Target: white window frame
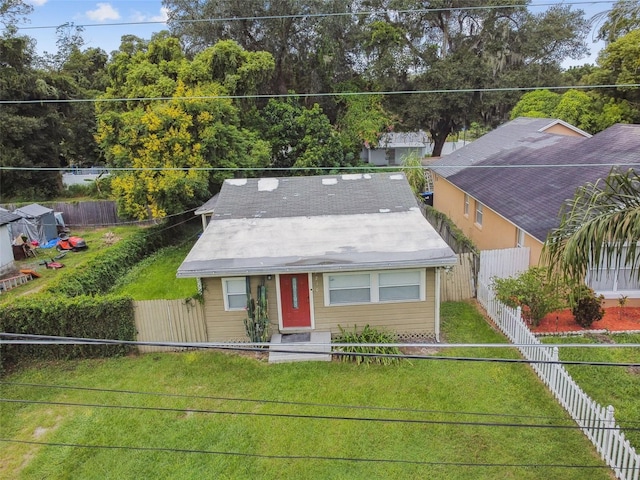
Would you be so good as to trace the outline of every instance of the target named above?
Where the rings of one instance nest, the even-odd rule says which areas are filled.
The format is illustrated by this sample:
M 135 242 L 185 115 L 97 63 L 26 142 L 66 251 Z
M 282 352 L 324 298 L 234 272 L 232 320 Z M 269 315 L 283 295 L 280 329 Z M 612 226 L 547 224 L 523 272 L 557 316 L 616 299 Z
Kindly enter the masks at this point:
M 618 281 L 621 272 L 628 272 L 633 269 L 625 264 L 615 267 L 612 266 L 611 273 L 606 270 L 606 259 L 602 259 L 602 264 L 600 269 L 590 267 L 587 273 L 586 283 L 598 293 L 603 295 L 607 299 L 619 298 L 622 296 L 626 296 L 630 298 L 640 298 L 640 291 L 637 289 L 625 289 L 627 290 L 618 289 Z M 605 290 L 601 288 L 597 289 L 592 286 L 594 282 L 599 282 L 603 280 L 609 282 L 606 286 L 612 287 Z M 626 250 L 626 246 L 622 247 Z
M 244 292 L 245 300 L 247 295 L 246 288 L 246 277 L 225 277 L 221 279 L 222 283 L 223 296 L 224 306 L 224 311 L 241 311 L 246 310 L 246 300 L 243 307 L 230 307 L 229 302 L 229 294 L 228 289 L 227 282 L 232 281 L 240 281 L 244 282 Z M 230 293 L 233 295 L 240 295 L 237 293 Z
M 474 223 L 479 226 L 481 227 L 483 224 L 483 204 L 477 200 L 475 202 L 475 216 Z
M 470 198 L 468 194 L 465 194 L 464 197 L 464 216 L 467 217 L 469 216 L 470 200 Z
M 525 234 L 524 230 L 520 229 L 521 228 L 516 227 L 516 248 L 523 248 L 525 245 Z
M 392 270 L 345 272 L 335 273 L 323 273 L 324 299 L 324 305 L 328 307 L 335 307 L 355 305 L 363 305 L 385 303 L 402 303 L 422 301 L 426 301 L 426 269 L 404 269 L 400 270 Z M 367 302 L 354 302 L 336 303 L 332 304 L 330 301 L 330 277 L 344 276 L 349 275 L 365 275 L 369 275 L 370 300 Z M 387 300 L 380 300 L 380 282 L 379 280 L 380 274 L 391 273 L 414 273 L 417 272 L 420 274 L 419 287 L 419 299 Z M 402 286 L 417 285 L 415 284 L 406 284 Z

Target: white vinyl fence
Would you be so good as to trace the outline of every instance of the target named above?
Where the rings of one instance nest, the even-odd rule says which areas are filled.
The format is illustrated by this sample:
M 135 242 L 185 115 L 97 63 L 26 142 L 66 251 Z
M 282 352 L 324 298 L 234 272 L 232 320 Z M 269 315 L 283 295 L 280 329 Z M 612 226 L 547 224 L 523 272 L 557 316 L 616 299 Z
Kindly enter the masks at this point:
M 502 278 L 506 278 L 517 275 L 525 271 L 529 268 L 530 248 L 526 247 L 523 248 L 516 248 L 489 250 L 484 250 L 480 252 L 479 282 L 485 283 L 485 285 L 491 285 L 493 277 Z
M 619 480 L 638 480 L 640 475 L 640 456 L 627 439 L 615 421 L 613 407 L 609 406 L 605 408 L 594 401 L 579 387 L 562 365 L 555 363 L 532 363 L 532 367 L 552 393 L 594 445 L 601 457 L 612 469 Z M 515 310 L 508 307 L 497 300 L 492 290 L 485 282 L 479 281 L 478 290 L 478 300 L 491 318 L 512 343 L 526 346 L 518 346 L 519 350 L 525 359 L 534 361 L 551 362 L 558 362 L 558 348 L 550 346 L 540 347 L 541 343 L 531 332 L 521 317 L 519 309 Z

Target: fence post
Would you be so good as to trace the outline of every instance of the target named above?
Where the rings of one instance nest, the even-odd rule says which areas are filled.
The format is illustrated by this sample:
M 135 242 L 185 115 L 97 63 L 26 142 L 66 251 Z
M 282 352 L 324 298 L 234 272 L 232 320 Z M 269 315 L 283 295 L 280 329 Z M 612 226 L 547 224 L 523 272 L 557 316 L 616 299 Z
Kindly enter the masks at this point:
M 612 439 L 614 432 L 613 428 L 615 427 L 614 414 L 614 407 L 611 405 L 609 405 L 606 410 L 605 424 L 606 430 L 603 444 L 602 455 L 601 455 L 603 459 L 608 465 L 610 460 L 611 456 Z
M 550 366 L 550 370 L 549 387 L 554 396 L 557 398 L 557 389 L 556 385 L 557 371 L 560 366 L 558 363 L 552 363 Z M 559 350 L 557 346 L 554 346 L 551 350 L 551 360 L 554 362 L 559 362 Z

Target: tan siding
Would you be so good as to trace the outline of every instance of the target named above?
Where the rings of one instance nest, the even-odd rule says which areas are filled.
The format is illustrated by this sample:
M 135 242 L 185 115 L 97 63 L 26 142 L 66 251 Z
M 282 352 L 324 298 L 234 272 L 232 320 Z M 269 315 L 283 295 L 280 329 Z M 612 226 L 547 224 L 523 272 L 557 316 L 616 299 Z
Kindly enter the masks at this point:
M 426 302 L 381 303 L 362 305 L 325 307 L 324 302 L 323 274 L 313 274 L 313 287 L 315 322 L 315 330 L 330 331 L 335 334 L 340 333 L 340 326 L 345 329 L 361 328 L 368 324 L 373 327 L 385 328 L 398 333 L 420 333 L 433 334 L 435 330 L 435 269 L 427 269 L 426 280 Z
M 246 311 L 225 311 L 221 278 L 203 278 L 205 317 L 208 335 L 208 341 L 212 342 L 219 341 L 249 341 L 245 329 L 244 322 Z M 257 286 L 264 280 L 267 290 L 268 314 L 271 324 L 271 333 L 278 331 L 278 321 L 275 279 L 275 274 L 270 280 L 262 276 L 251 278 L 251 294 L 255 300 L 257 293 Z

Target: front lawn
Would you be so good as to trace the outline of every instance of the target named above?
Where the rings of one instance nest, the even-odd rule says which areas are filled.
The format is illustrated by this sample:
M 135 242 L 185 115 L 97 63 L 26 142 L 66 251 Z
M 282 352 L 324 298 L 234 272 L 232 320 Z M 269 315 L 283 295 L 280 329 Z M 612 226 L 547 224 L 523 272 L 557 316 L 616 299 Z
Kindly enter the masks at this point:
M 516 478 L 611 479 L 588 440 L 577 429 L 552 426 L 574 426 L 527 365 L 519 364 L 419 360 L 388 366 L 332 362 L 280 364 L 270 365 L 244 356 L 207 351 L 194 351 L 174 354 L 158 354 L 37 365 L 4 378 L 0 396 L 5 399 L 29 399 L 42 404 L 0 402 L 1 437 L 18 441 L 84 445 L 89 447 L 0 442 L 0 478 L 95 479 L 147 478 L 374 479 L 479 479 Z M 450 342 L 504 342 L 503 338 L 491 329 L 472 305 L 465 303 L 443 304 L 444 331 Z M 497 353 L 487 349 L 458 349 L 439 353 L 451 356 L 488 356 Z M 536 424 L 545 428 L 497 426 L 493 423 Z M 82 387 L 86 390 L 20 385 L 16 383 Z M 516 357 L 513 350 L 500 349 L 499 356 Z M 548 467 L 544 464 L 571 465 L 575 468 Z M 485 425 L 456 424 L 451 422 L 477 422 Z M 53 403 L 85 403 L 78 407 Z
M 637 450 L 640 446 L 640 431 L 637 430 L 640 417 L 640 368 L 631 367 L 584 366 L 568 365 L 566 368 L 574 379 L 588 395 L 603 406 L 613 405 L 616 420 Z M 640 359 L 640 348 L 559 348 L 559 356 L 561 360 L 620 363 L 638 363 Z M 611 334 L 605 335 L 589 336 L 549 337 L 542 339 L 546 343 L 616 343 L 620 344 L 633 343 L 640 344 L 640 334 Z

